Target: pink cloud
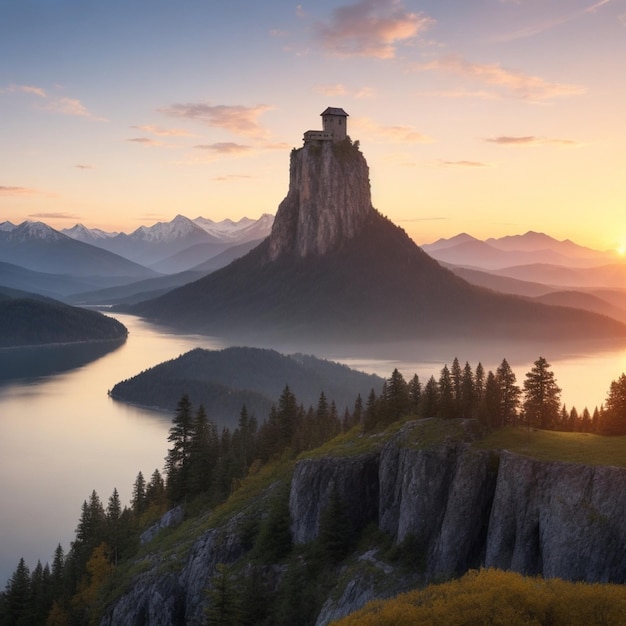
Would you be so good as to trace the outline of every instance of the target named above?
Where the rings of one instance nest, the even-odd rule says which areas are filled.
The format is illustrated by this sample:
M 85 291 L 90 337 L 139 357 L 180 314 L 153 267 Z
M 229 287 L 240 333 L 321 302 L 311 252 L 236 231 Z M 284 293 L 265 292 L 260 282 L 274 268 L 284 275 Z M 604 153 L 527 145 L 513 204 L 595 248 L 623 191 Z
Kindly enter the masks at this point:
M 185 104 L 175 104 L 160 110 L 168 116 L 200 121 L 210 126 L 224 129 L 238 135 L 252 137 L 264 137 L 268 134 L 258 121 L 259 116 L 266 111 L 273 108 L 267 105 L 258 105 L 254 107 L 248 107 L 240 105 L 212 105 L 205 103 L 187 103 Z
M 338 56 L 359 56 L 386 59 L 395 58 L 398 44 L 409 41 L 431 25 L 435 21 L 424 15 L 407 11 L 399 0 L 360 0 L 353 4 L 341 6 L 334 10 L 330 20 L 318 23 L 316 27 L 317 37 L 328 52 Z
M 135 126 L 130 127 L 136 129 L 159 136 L 193 136 L 190 132 L 182 129 L 170 128 L 163 128 L 158 126 L 152 125 L 139 125 Z
M 559 83 L 551 83 L 539 77 L 512 70 L 507 70 L 497 63 L 491 64 L 480 64 L 472 63 L 457 55 L 444 57 L 423 65 L 415 66 L 418 70 L 434 70 L 452 73 L 478 82 L 503 88 L 521 99 L 534 100 L 542 100 L 563 96 L 580 95 L 586 91 L 582 86 Z

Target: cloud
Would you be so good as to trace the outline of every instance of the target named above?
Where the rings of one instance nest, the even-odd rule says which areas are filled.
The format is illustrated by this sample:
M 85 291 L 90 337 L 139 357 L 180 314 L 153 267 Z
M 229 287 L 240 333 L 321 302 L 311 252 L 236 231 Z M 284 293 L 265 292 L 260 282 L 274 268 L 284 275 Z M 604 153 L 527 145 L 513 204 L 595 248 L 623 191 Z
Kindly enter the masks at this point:
M 378 137 L 394 143 L 429 143 L 434 140 L 416 130 L 413 126 L 401 125 L 386 126 L 377 124 L 368 118 L 356 118 L 351 125 L 357 130 L 364 132 L 371 136 L 378 136 Z
M 31 218 L 44 219 L 81 219 L 81 216 L 74 214 L 70 213 L 54 212 L 39 212 L 30 214 L 27 216 Z
M 136 129 L 152 134 L 159 136 L 194 136 L 191 132 L 181 129 L 171 128 L 163 128 L 158 126 L 152 125 L 137 125 L 135 126 L 131 126 L 131 128 Z
M 450 166 L 455 167 L 468 167 L 472 168 L 479 167 L 489 167 L 489 164 L 481 162 L 466 160 L 460 160 L 458 161 L 441 161 L 441 165 L 448 167 Z
M 150 138 L 142 137 L 138 137 L 136 138 L 130 138 L 125 141 L 129 142 L 138 143 L 143 145 L 152 147 L 161 145 L 161 142 Z
M 13 84 L 1 91 L 8 93 L 25 93 L 35 95 L 42 98 L 46 98 L 47 96 L 46 92 L 41 88 L 33 86 L 23 85 L 17 85 Z
M 237 135 L 260 138 L 268 135 L 267 131 L 259 124 L 258 117 L 264 112 L 273 108 L 267 105 L 258 105 L 254 107 L 248 107 L 240 105 L 212 105 L 205 103 L 187 103 L 185 104 L 176 104 L 160 109 L 160 112 L 173 117 L 196 120 L 211 126 L 227 130 Z
M 67 115 L 81 117 L 85 117 L 97 121 L 106 121 L 106 119 L 93 114 L 77 99 L 64 97 L 57 99 L 52 99 L 44 108 L 50 111 Z
M 218 142 L 218 143 L 203 145 L 198 145 L 194 146 L 196 149 L 207 150 L 222 154 L 240 154 L 248 152 L 253 148 L 248 145 L 244 145 L 231 142 Z
M 518 71 L 508 70 L 497 64 L 480 64 L 472 63 L 457 55 L 450 55 L 425 64 L 413 66 L 419 70 L 436 70 L 455 74 L 482 83 L 499 87 L 511 93 L 516 97 L 527 100 L 543 100 L 563 96 L 580 95 L 586 91 L 582 86 L 559 83 L 551 83 L 539 77 L 526 74 Z
M 11 196 L 30 195 L 40 193 L 37 190 L 29 188 L 14 186 L 0 186 L 0 195 L 5 196 Z
M 529 136 L 498 136 L 500 137 L 488 138 L 484 141 L 501 145 L 510 145 L 533 146 L 550 144 L 570 147 L 582 145 L 578 142 L 573 140 L 564 139 Z
M 83 170 L 90 170 L 95 169 L 95 167 L 91 165 L 87 164 L 77 164 L 73 166 L 75 167 L 75 168 Z
M 603 6 L 608 4 L 613 0 L 600 0 L 577 11 L 551 19 L 542 21 L 510 33 L 508 33 L 492 38 L 493 42 L 506 42 L 529 37 L 539 34 L 568 22 L 575 20 L 589 14 L 597 12 Z
M 328 52 L 334 55 L 348 57 L 353 56 L 372 57 L 382 59 L 390 59 L 395 57 L 397 47 L 400 43 L 407 42 L 429 27 L 435 21 L 425 15 L 410 12 L 405 9 L 400 0 L 358 0 L 356 3 L 337 7 L 329 20 L 317 23 L 315 29 L 317 38 Z
M 50 97 L 43 88 L 26 85 L 17 85 L 13 84 L 1 91 L 0 92 L 11 93 L 24 93 L 29 95 L 33 95 L 46 101 L 37 107 L 49 111 L 62 114 L 87 118 L 98 121 L 106 121 L 106 119 L 93 114 L 77 99 L 65 97 L 57 98 Z

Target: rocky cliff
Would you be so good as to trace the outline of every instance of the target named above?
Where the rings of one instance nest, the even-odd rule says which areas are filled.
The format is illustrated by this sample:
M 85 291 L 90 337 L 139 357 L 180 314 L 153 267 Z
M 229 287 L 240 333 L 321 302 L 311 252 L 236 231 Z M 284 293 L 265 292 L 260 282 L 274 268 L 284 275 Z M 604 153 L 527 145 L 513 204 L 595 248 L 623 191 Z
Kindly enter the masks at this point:
M 301 257 L 324 254 L 336 247 L 341 241 L 353 238 L 361 228 L 364 222 L 374 211 L 371 202 L 368 165 L 356 146 L 347 139 L 340 143 L 326 142 L 319 144 L 309 144 L 291 153 L 289 190 L 286 197 L 279 206 L 269 240 L 269 259 L 274 260 L 284 255 Z
M 511 453 L 480 450 L 471 445 L 476 436 L 473 422 L 459 420 L 452 427 L 455 433 L 433 436 L 438 426 L 433 419 L 410 422 L 384 444 L 374 442 L 369 451 L 358 454 L 338 454 L 298 461 L 290 481 L 289 505 L 292 537 L 296 544 L 306 544 L 318 537 L 321 516 L 334 490 L 341 496 L 356 531 L 375 524 L 400 550 L 417 552 L 409 561 L 417 564 L 411 572 L 386 560 L 383 552 L 375 547 L 352 556 L 318 615 L 317 624 L 323 624 L 357 609 L 372 598 L 394 595 L 410 585 L 456 576 L 475 566 L 496 567 L 527 574 L 592 582 L 626 583 L 626 469 L 538 461 Z M 184 557 L 180 555 L 177 568 L 160 553 L 153 554 L 149 565 L 109 611 L 102 624 L 190 624 L 201 617 L 208 598 L 203 591 L 210 584 L 218 563 L 245 563 L 245 534 L 241 531 L 252 510 L 241 509 L 224 524 L 201 533 Z M 265 572 L 279 580 L 286 573 L 283 565 Z

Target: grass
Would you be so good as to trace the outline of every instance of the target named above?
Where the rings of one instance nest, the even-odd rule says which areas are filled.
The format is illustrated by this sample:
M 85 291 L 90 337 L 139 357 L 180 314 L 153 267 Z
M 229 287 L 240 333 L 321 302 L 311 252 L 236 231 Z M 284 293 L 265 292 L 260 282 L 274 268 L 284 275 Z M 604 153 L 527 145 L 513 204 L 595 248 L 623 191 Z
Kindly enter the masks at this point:
M 544 461 L 558 461 L 590 465 L 607 465 L 619 467 L 626 467 L 626 436 L 603 436 L 585 433 L 569 433 L 530 429 L 523 427 L 505 427 L 490 434 L 475 444 L 477 448 L 494 450 L 505 449 L 518 454 Z

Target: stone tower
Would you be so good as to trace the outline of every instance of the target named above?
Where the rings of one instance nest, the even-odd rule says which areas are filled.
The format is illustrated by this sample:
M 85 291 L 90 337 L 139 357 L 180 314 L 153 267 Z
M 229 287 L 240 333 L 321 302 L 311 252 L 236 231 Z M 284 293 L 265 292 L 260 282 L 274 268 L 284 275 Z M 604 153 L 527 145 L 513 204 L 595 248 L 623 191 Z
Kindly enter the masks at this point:
M 333 141 L 337 142 L 345 139 L 347 135 L 347 119 L 348 115 L 342 108 L 328 107 L 325 111 L 321 113 L 323 124 L 323 131 L 325 132 L 332 133 Z
M 322 142 L 326 141 L 339 142 L 345 140 L 347 136 L 347 120 L 348 114 L 341 108 L 333 107 L 329 107 L 321 113 L 323 124 L 323 130 L 309 130 L 304 133 L 304 140 L 305 144 L 313 142 Z

